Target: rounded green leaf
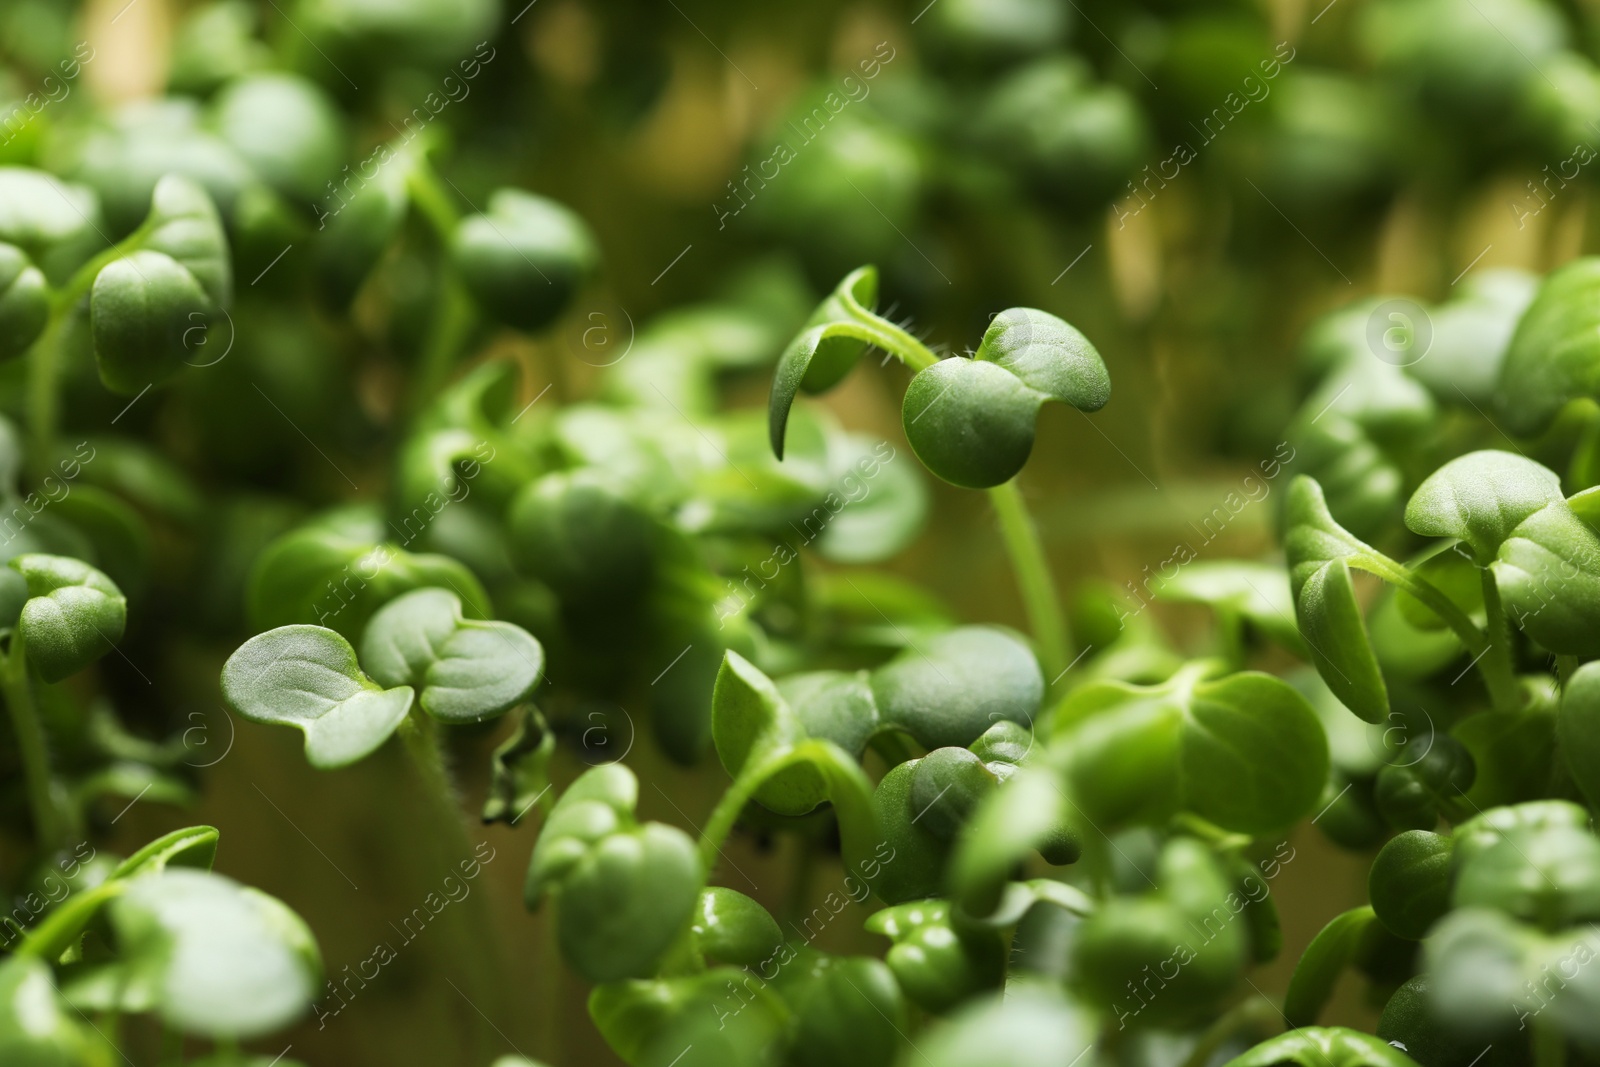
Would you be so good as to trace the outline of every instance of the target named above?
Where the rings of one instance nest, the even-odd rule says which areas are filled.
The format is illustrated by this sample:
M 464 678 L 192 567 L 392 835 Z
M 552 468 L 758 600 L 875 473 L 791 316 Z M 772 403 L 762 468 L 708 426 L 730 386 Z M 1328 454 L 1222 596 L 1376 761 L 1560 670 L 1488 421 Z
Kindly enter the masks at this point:
M 1153 688 L 1103 682 L 1075 691 L 1058 709 L 1051 742 L 1066 755 L 1074 798 L 1094 822 L 1162 821 L 1183 809 L 1228 829 L 1253 835 L 1284 827 L 1314 809 L 1329 769 L 1327 738 L 1315 711 L 1297 690 L 1275 677 L 1251 671 L 1202 682 L 1191 669 Z
M 1417 1063 L 1403 1052 L 1377 1037 L 1348 1028 L 1305 1026 L 1267 1040 L 1245 1053 L 1228 1061 L 1223 1067 L 1418 1067 Z
M 1507 1040 L 1503 1035 L 1493 1040 L 1445 1023 L 1440 1019 L 1434 1002 L 1432 977 L 1422 973 L 1406 981 L 1390 996 L 1375 1030 L 1377 1036 L 1395 1047 L 1404 1049 L 1420 1064 L 1461 1064 L 1473 1067 L 1521 1067 L 1528 1053 L 1525 1041 Z
M 292 726 L 304 732 L 307 760 L 315 767 L 327 769 L 354 763 L 377 749 L 393 733 L 410 709 L 414 691 L 409 687 L 384 689 L 361 673 L 354 650 L 339 633 L 322 627 L 301 624 L 281 627 L 252 637 L 230 656 L 222 671 L 222 688 L 225 699 L 239 714 L 254 722 Z
M 1600 972 L 1592 964 L 1596 954 L 1593 925 L 1549 935 L 1492 909 L 1460 908 L 1443 918 L 1424 944 L 1423 964 L 1432 981 L 1432 1006 L 1443 1025 L 1492 1040 L 1493 1034 L 1519 1030 L 1532 1016 L 1564 1036 L 1591 1046 L 1600 1038 L 1600 1021 L 1594 1006 L 1600 999 Z
M 655 574 L 658 543 L 657 525 L 650 515 L 596 473 L 580 472 L 551 474 L 530 483 L 513 501 L 507 518 L 516 551 L 531 571 L 567 601 L 627 602 L 639 598 Z
M 126 601 L 117 586 L 102 572 L 74 558 L 29 554 L 12 558 L 8 564 L 27 581 L 29 599 L 23 605 L 18 625 L 29 658 L 45 681 L 58 682 L 110 652 L 122 635 L 126 620 Z
M 261 72 L 240 77 L 223 89 L 211 103 L 213 122 L 219 134 L 282 196 L 296 200 L 313 201 L 327 194 L 327 181 L 338 172 L 344 153 L 344 134 L 341 118 L 332 100 L 316 84 L 296 75 L 279 72 Z
M 557 933 L 564 956 L 584 978 L 595 983 L 653 976 L 660 957 L 687 928 L 696 907 L 705 873 L 693 840 L 674 827 L 654 823 L 606 836 L 573 867 L 561 884 Z
M 868 957 L 837 957 L 802 949 L 798 959 L 780 969 L 775 984 L 792 1011 L 794 1031 L 785 1061 L 795 1067 L 877 1067 L 891 1063 L 905 1044 L 910 1026 L 906 1002 L 892 971 L 883 961 Z
M 217 308 L 196 277 L 173 258 L 153 250 L 140 250 L 109 264 L 97 274 L 90 297 L 91 326 L 101 381 L 115 393 L 135 394 L 152 384 L 160 384 L 179 374 L 196 350 L 193 346 L 207 331 Z
M 1469 860 L 1507 838 L 1539 833 L 1556 828 L 1587 829 L 1590 821 L 1588 812 L 1580 805 L 1564 800 L 1541 800 L 1487 810 L 1459 824 L 1454 831 L 1454 863 L 1457 871 Z
M 354 505 L 323 514 L 272 541 L 255 560 L 247 589 L 248 615 L 258 630 L 292 623 L 315 623 L 333 628 L 349 639 L 358 638 L 371 615 L 387 601 L 419 587 L 446 587 L 462 595 L 465 611 L 478 618 L 488 615 L 489 600 L 475 574 L 457 559 L 434 553 L 412 553 L 385 539 L 385 527 L 375 510 L 363 505 Z
M 1563 499 L 1559 475 L 1531 459 L 1499 450 L 1482 450 L 1456 458 L 1434 472 L 1414 492 L 1405 510 L 1406 527 L 1424 536 L 1457 538 L 1469 545 L 1480 562 L 1488 565 L 1517 525 L 1546 505 Z
M 1564 265 L 1547 276 L 1517 326 L 1501 371 L 1497 403 L 1510 432 L 1529 436 L 1543 429 L 1570 399 L 1600 396 L 1600 257 L 1584 257 Z
M 13 245 L 0 243 L 0 358 L 10 358 L 26 351 L 43 331 L 49 316 L 49 295 L 46 280 L 22 250 Z
M 1590 831 L 1556 826 L 1536 832 L 1525 832 L 1506 838 L 1491 847 L 1476 851 L 1461 865 L 1451 900 L 1457 908 L 1494 908 L 1526 922 L 1537 924 L 1552 931 L 1577 923 L 1600 921 L 1600 843 Z
M 1389 712 L 1388 692 L 1367 632 L 1345 559 L 1366 547 L 1333 520 L 1317 481 L 1298 475 L 1290 485 L 1286 516 L 1287 530 L 1285 545 L 1298 624 L 1317 670 L 1333 693 L 1353 712 L 1370 723 L 1383 723 Z
M 916 1037 L 920 1054 L 914 1061 L 928 1067 L 1060 1067 L 1091 1059 L 1088 1053 L 1095 1046 L 1098 1021 L 1051 983 L 1018 981 L 1009 985 L 1005 992 L 979 997 Z
M 345 201 L 341 196 L 336 205 L 327 202 L 319 212 L 320 239 L 315 248 L 316 291 L 326 305 L 340 313 L 347 308 L 375 266 L 399 234 L 410 201 L 406 186 L 409 159 L 404 150 L 395 151 L 386 146 L 379 149 L 386 164 L 377 169 L 374 179 L 363 184 Z
M 781 460 L 784 456 L 785 433 L 789 412 L 799 391 L 817 395 L 837 384 L 853 367 L 872 341 L 860 323 L 872 319 L 878 293 L 877 268 L 865 265 L 849 273 L 818 306 L 778 361 L 769 398 L 769 437 L 774 454 Z
M 231 258 L 226 234 L 214 202 L 201 185 L 177 173 L 160 178 L 152 191 L 142 247 L 169 256 L 192 275 L 217 307 L 225 306 L 231 299 L 232 287 Z
M 994 363 L 958 357 L 942 360 L 918 373 L 907 387 L 902 407 L 902 422 L 907 438 L 923 465 L 944 480 L 966 488 L 988 488 L 1007 481 L 1023 468 L 1032 449 L 1038 412 L 1047 397 Z
M 1584 656 L 1600 655 L 1600 536 L 1575 510 L 1572 502 L 1556 501 L 1522 520 L 1501 545 L 1491 568 L 1507 614 L 1515 625 L 1551 652 Z
M 949 902 L 941 900 L 925 900 L 889 907 L 870 915 L 863 926 L 870 932 L 887 936 L 894 942 L 885 960 L 908 999 L 930 1012 L 943 1013 L 982 990 L 998 988 L 1005 976 L 1005 943 L 999 931 L 978 928 L 968 929 L 954 925 Z
M 1033 390 L 1089 413 L 1098 410 L 1110 400 L 1111 384 L 1109 374 L 1097 349 L 1083 334 L 1062 319 L 1038 309 L 1018 307 L 1000 312 L 991 322 L 975 355 L 975 360 L 992 362 L 1016 376 Z
M 164 1022 L 180 1030 L 215 1039 L 246 1040 L 288 1026 L 307 1011 L 321 983 L 321 962 L 314 938 L 301 919 L 277 899 L 208 872 L 172 868 L 137 880 L 109 908 L 120 952 L 135 983 L 148 989 Z
M 720 962 L 749 967 L 755 966 L 775 954 L 783 942 L 783 936 L 776 922 L 764 907 L 750 897 L 729 888 L 712 886 L 702 890 L 692 926 L 701 954 Z
M 524 885 L 524 905 L 532 910 L 538 907 L 546 891 L 566 877 L 592 846 L 612 833 L 632 826 L 638 791 L 637 777 L 621 763 L 609 763 L 591 768 L 574 781 L 555 803 L 534 847 Z
M 418 702 L 425 712 L 444 722 L 477 722 L 504 713 L 528 697 L 539 681 L 543 666 L 543 650 L 538 641 L 520 627 L 507 622 L 464 619 L 459 596 L 438 588 L 422 588 L 395 598 L 374 614 L 363 633 L 360 659 L 375 681 L 388 688 L 410 686 L 419 692 Z
M 1368 880 L 1369 899 L 1378 918 L 1391 932 L 1409 940 L 1421 940 L 1430 928 L 1449 908 L 1451 869 L 1451 841 L 1449 837 L 1420 830 L 1412 830 L 1398 835 L 1386 843 L 1374 861 Z
M 1237 894 L 1208 850 L 1193 839 L 1173 838 L 1162 850 L 1152 893 L 1108 899 L 1083 920 L 1072 947 L 1074 984 L 1093 1002 L 1113 1013 L 1122 1027 L 1134 1021 L 1156 1026 L 1199 1017 L 1234 987 L 1249 957 L 1250 923 L 1241 915 L 1245 908 L 1258 907 Z M 1159 974 L 1166 983 L 1163 994 L 1144 999 L 1130 996 L 1128 982 L 1137 988 L 1148 974 Z
M 15 956 L 0 963 L 0 1062 L 27 1067 L 98 1067 L 112 1062 L 109 1056 L 96 1050 L 75 1018 L 67 1013 L 57 995 L 55 978 L 47 961 L 29 956 Z
M 0 166 L 0 239 L 34 251 L 76 235 L 85 227 L 85 218 L 98 215 L 93 194 L 83 187 L 70 185 L 43 171 L 24 167 Z
M 1561 695 L 1557 723 L 1557 729 L 1564 762 L 1572 778 L 1592 805 L 1600 803 L 1600 663 L 1590 663 L 1583 666 L 1570 677 Z
M 1426 747 L 1420 757 L 1408 762 L 1387 765 L 1380 770 L 1375 780 L 1374 799 L 1378 811 L 1391 826 L 1400 829 L 1432 829 L 1441 817 L 1452 820 L 1463 818 L 1472 808 L 1465 796 L 1475 780 L 1476 768 L 1470 753 L 1459 741 L 1448 735 L 1433 735 L 1420 740 Z
M 787 676 L 776 682 L 778 692 L 792 710 L 806 737 L 829 740 L 851 755 L 860 757 L 872 737 L 883 725 L 867 672 L 816 671 Z
M 488 312 L 505 323 L 528 332 L 539 331 L 556 319 L 598 266 L 599 253 L 589 227 L 574 211 L 552 200 L 515 189 L 499 189 L 490 196 L 488 212 L 463 219 L 455 234 L 452 255 L 469 290 Z
M 1044 678 L 1033 653 L 1025 643 L 1005 631 L 990 626 L 961 627 L 918 642 L 871 674 L 871 685 L 883 722 L 903 728 L 926 748 L 967 747 L 996 722 L 1006 720 L 1030 727 L 1044 695 Z

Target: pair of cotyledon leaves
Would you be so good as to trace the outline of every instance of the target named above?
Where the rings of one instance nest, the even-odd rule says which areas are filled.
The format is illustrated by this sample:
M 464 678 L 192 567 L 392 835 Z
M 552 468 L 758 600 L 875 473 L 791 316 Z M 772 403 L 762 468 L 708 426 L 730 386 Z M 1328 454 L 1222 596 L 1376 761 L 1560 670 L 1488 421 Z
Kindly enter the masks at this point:
M 678 828 L 655 822 L 639 824 L 634 817 L 638 790 L 637 778 L 622 764 L 607 764 L 592 768 L 574 782 L 554 805 L 535 845 L 524 885 L 524 901 L 530 909 L 538 907 L 548 894 L 558 898 L 557 933 L 564 958 L 589 981 L 605 983 L 654 975 L 659 959 L 686 930 L 700 898 L 706 870 L 694 841 Z
M 0 570 L 0 625 L 13 626 L 24 645 L 27 658 L 45 682 L 57 682 L 73 674 L 110 651 L 123 632 L 126 620 L 126 600 L 116 585 L 104 573 L 79 560 L 61 556 L 28 554 L 11 558 L 8 570 Z
M 156 184 L 145 221 L 94 274 L 89 291 L 90 326 L 100 378 L 111 391 L 130 394 L 174 377 L 186 365 L 203 364 L 215 358 L 204 350 L 212 324 L 230 302 L 232 279 L 227 241 L 215 206 L 199 184 L 178 175 L 168 175 Z M 11 244 L 0 244 L 0 324 L 5 352 L 18 353 L 33 343 L 49 320 L 52 292 L 23 249 Z M 46 174 L 0 168 L 0 198 L 15 198 L 11 211 L 18 215 L 38 214 L 47 221 L 59 213 L 62 187 Z
M 304 624 L 283 626 L 251 638 L 228 659 L 221 676 L 224 696 L 235 710 L 252 721 L 293 726 L 304 733 L 307 758 L 314 767 L 329 768 L 351 764 L 376 750 L 404 720 L 415 698 L 423 711 L 443 723 L 470 723 L 501 715 L 527 698 L 540 678 L 544 652 L 535 638 L 511 623 L 464 618 L 460 599 L 449 591 L 426 587 L 395 598 L 372 616 L 362 637 L 360 659 L 348 641 L 335 630 Z
M 87 1061 L 69 1057 L 52 1059 L 46 1054 L 82 1048 L 82 1034 L 73 1017 L 79 1013 L 153 1011 L 176 1030 L 213 1039 L 246 1040 L 290 1025 L 309 1008 L 321 979 L 322 963 L 315 939 L 301 918 L 277 899 L 211 872 L 219 835 L 215 827 L 199 826 L 176 830 L 139 849 L 94 886 L 82 888 L 27 933 L 13 957 L 0 967 L 0 1054 L 11 1053 L 19 1063 L 76 1064 Z M 80 948 L 85 932 L 93 927 L 109 935 L 114 954 L 84 962 Z M 52 966 L 66 957 L 74 967 L 53 975 Z
M 1405 509 L 1407 527 L 1424 536 L 1455 539 L 1478 567 L 1487 569 L 1510 620 L 1541 645 L 1559 654 L 1592 655 L 1600 651 L 1600 538 L 1593 523 L 1600 518 L 1600 495 L 1591 490 L 1564 499 L 1557 474 L 1527 458 L 1493 450 L 1470 453 L 1445 464 L 1419 486 Z M 1320 674 L 1347 707 L 1369 722 L 1383 722 L 1389 711 L 1387 688 L 1355 597 L 1350 571 L 1358 567 L 1386 577 L 1399 567 L 1347 531 L 1331 517 L 1317 482 L 1301 476 L 1290 487 L 1286 548 L 1298 622 Z M 1453 615 L 1452 627 L 1472 628 L 1465 612 L 1440 591 L 1432 604 L 1412 606 Z
M 737 653 L 729 651 L 718 675 L 712 703 L 712 736 L 720 759 L 740 789 L 772 811 L 789 816 L 804 815 L 829 800 L 838 810 L 847 855 L 866 861 L 876 843 L 871 788 L 857 762 L 873 736 L 886 730 L 904 731 L 928 748 L 966 747 L 998 721 L 1030 726 L 1045 692 L 1043 679 L 1033 654 L 1021 640 L 993 627 L 964 627 L 931 637 L 870 672 L 811 672 L 774 682 Z
M 1061 401 L 1088 413 L 1100 409 L 1110 398 L 1110 379 L 1099 353 L 1081 333 L 1057 317 L 1033 308 L 1013 308 L 996 315 L 973 358 L 943 359 L 919 370 L 906 390 L 902 410 L 904 430 L 916 454 L 929 470 L 951 483 L 972 489 L 1000 485 L 1021 470 L 1032 448 L 1039 409 L 1047 400 Z M 769 428 L 773 451 L 782 459 L 788 415 L 798 392 L 820 393 L 839 383 L 869 346 L 877 345 L 905 359 L 903 332 L 874 313 L 878 285 L 876 269 L 869 266 L 850 273 L 818 307 L 805 327 L 780 358 L 769 401 Z
M 599 252 L 591 231 L 578 215 L 556 201 L 513 188 L 501 188 L 490 194 L 487 211 L 463 218 L 450 237 L 449 259 L 477 304 L 498 321 L 529 333 L 545 328 L 559 316 L 599 266 Z M 328 297 L 337 308 L 346 306 L 399 234 L 413 197 L 411 177 L 427 164 L 416 149 L 402 147 L 390 153 L 374 180 L 363 186 L 328 222 L 325 238 L 318 250 L 318 271 Z

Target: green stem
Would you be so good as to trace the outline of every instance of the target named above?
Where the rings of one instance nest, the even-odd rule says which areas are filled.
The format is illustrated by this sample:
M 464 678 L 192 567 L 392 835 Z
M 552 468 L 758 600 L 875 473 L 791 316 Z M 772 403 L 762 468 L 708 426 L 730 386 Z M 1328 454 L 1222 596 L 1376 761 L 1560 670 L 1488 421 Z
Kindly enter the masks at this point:
M 440 288 L 434 312 L 419 360 L 410 398 L 410 407 L 413 412 L 421 410 L 448 381 L 475 322 L 474 306 L 468 293 L 453 267 L 446 263 L 441 266 Z
M 1042 664 L 1050 679 L 1057 680 L 1070 663 L 1071 641 L 1050 568 L 1035 526 L 1014 480 L 987 490 L 1000 521 L 1002 535 L 1034 637 L 1039 645 Z M 939 357 L 913 335 L 886 319 L 864 310 L 852 312 L 853 322 L 861 327 L 871 342 L 919 371 L 939 362 Z
M 59 410 L 57 385 L 60 369 L 62 335 L 68 320 L 81 300 L 91 292 L 95 279 L 105 266 L 141 248 L 154 226 L 147 218 L 133 233 L 97 254 L 80 267 L 63 287 L 51 294 L 49 317 L 46 328 L 28 352 L 28 392 L 30 425 L 33 441 L 31 462 L 40 466 L 48 465 L 53 457 Z
M 1543 1018 L 1536 1018 L 1534 1022 L 1532 1041 L 1534 1057 L 1534 1067 L 1565 1067 L 1567 1058 L 1565 1043 L 1559 1028 L 1548 1020 Z
M 418 152 L 408 174 L 407 189 L 422 216 L 433 231 L 441 247 L 439 295 L 413 385 L 411 408 L 418 411 L 447 381 L 475 320 L 473 303 L 450 260 L 449 247 L 462 218 L 424 153 Z
M 55 453 L 55 439 L 59 414 L 59 402 L 57 383 L 60 371 L 62 336 L 70 309 L 53 309 L 45 329 L 28 351 L 27 360 L 29 421 L 32 440 L 29 458 L 32 467 L 41 468 L 51 463 Z
M 444 758 L 437 723 L 419 709 L 413 708 L 398 730 L 412 763 L 425 785 L 447 844 L 442 857 L 449 872 L 454 874 L 456 861 L 476 854 L 460 813 L 456 792 Z M 481 903 L 469 907 L 464 921 L 477 945 L 463 955 L 467 958 L 469 981 L 474 993 L 473 1001 L 492 1017 L 499 1013 L 501 998 L 499 941 L 486 907 Z M 487 1035 L 480 1030 L 478 1034 L 479 1044 L 487 1042 Z
M 1039 646 L 1041 661 L 1051 685 L 1058 681 L 1070 663 L 1071 640 L 1063 611 L 1056 593 L 1054 580 L 1036 528 L 1014 479 L 986 491 L 999 517 L 1002 535 L 1023 600 L 1030 627 Z
M 563 1062 L 564 1049 L 562 1040 L 566 1011 L 562 1002 L 565 995 L 564 970 L 559 948 L 559 937 L 555 907 L 548 902 L 545 906 L 541 934 L 540 955 L 543 1001 L 540 1012 L 544 1037 L 544 1057 L 550 1064 Z
M 1484 568 L 1480 571 L 1486 616 L 1485 634 L 1488 643 L 1479 666 L 1496 708 L 1502 710 L 1515 710 L 1521 703 L 1512 660 L 1510 633 L 1494 575 L 1490 569 Z
M 21 634 L 13 631 L 9 651 L 0 674 L 0 687 L 3 691 L 22 759 L 29 803 L 40 850 L 48 852 L 64 844 L 62 817 L 53 797 L 47 740 L 39 716 L 27 668 L 26 652 Z
M 1487 635 L 1452 601 L 1433 584 L 1417 576 L 1406 567 L 1371 548 L 1362 545 L 1361 550 L 1349 558 L 1349 565 L 1375 575 L 1409 594 L 1435 613 L 1461 640 L 1474 659 L 1489 691 L 1493 706 L 1502 709 L 1513 709 L 1520 705 L 1519 691 L 1509 665 L 1509 647 L 1506 641 L 1494 641 L 1492 633 Z M 1490 655 L 1494 643 L 1500 643 L 1506 659 Z M 1499 610 L 1497 591 L 1494 597 L 1495 611 Z M 1503 611 L 1500 616 L 1500 626 L 1504 627 Z

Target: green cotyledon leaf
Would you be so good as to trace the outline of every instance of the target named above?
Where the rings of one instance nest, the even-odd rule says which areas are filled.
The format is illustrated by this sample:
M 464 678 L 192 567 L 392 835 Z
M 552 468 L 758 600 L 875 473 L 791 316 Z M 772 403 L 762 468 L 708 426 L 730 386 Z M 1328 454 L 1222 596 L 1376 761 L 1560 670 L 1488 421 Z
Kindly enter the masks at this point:
M 325 769 L 352 764 L 373 752 L 393 733 L 410 709 L 414 691 L 408 686 L 384 689 L 360 671 L 355 651 L 339 633 L 326 628 L 298 623 L 259 634 L 244 643 L 223 666 L 222 681 L 223 696 L 238 713 L 251 721 L 292 726 L 304 732 L 307 759 L 313 766 Z
M 11 244 L 0 243 L 0 358 L 10 358 L 25 352 L 44 330 L 49 314 L 48 287 L 43 274 L 31 261 L 23 250 Z
M 155 184 L 148 217 L 135 235 L 132 252 L 108 264 L 95 276 L 90 295 L 90 322 L 99 374 L 105 386 L 119 393 L 135 393 L 174 377 L 186 365 L 201 362 L 199 352 L 217 315 L 223 312 L 231 298 L 232 282 L 228 243 L 219 214 L 206 191 L 193 180 L 171 173 Z
M 1050 734 L 1052 747 L 1063 754 L 1074 800 L 1098 824 L 1164 820 L 1187 810 L 1225 829 L 1255 834 L 1286 826 L 1314 809 L 1329 766 L 1327 738 L 1315 711 L 1297 690 L 1273 676 L 1251 671 L 1209 680 L 1213 666 L 1200 661 L 1163 683 L 1147 687 L 1115 682 L 1096 683 L 1071 693 L 1056 709 Z
M 955 358 L 943 360 L 918 372 L 906 390 L 902 410 L 903 425 L 913 449 L 927 468 L 945 480 L 967 488 L 985 488 L 1006 482 L 1023 467 L 1031 451 L 1039 409 L 1046 401 L 1059 401 L 1089 413 L 1103 407 L 1110 397 L 1110 378 L 1103 361 L 1091 342 L 1067 322 L 1035 308 L 1011 308 L 994 317 L 973 359 Z
M 1517 326 L 1500 373 L 1497 406 L 1511 432 L 1524 435 L 1540 432 L 1572 398 L 1600 396 L 1600 256 L 1577 259 L 1548 274 Z
M 545 328 L 559 316 L 598 266 L 599 254 L 592 232 L 577 214 L 558 202 L 508 187 L 491 193 L 487 212 L 464 219 L 454 235 L 452 255 L 471 294 L 490 314 L 514 327 L 529 332 Z
M 1285 547 L 1297 621 L 1316 668 L 1334 694 L 1358 716 L 1372 723 L 1383 722 L 1389 711 L 1389 695 L 1356 600 L 1347 560 L 1367 547 L 1332 519 L 1318 482 L 1302 474 L 1290 483 L 1286 517 Z
M 1482 450 L 1456 458 L 1434 472 L 1414 492 L 1405 510 L 1406 527 L 1423 536 L 1455 538 L 1466 543 L 1483 566 L 1493 560 L 1501 545 L 1522 521 L 1550 503 L 1563 500 L 1559 475 L 1531 459 L 1499 450 Z
M 1302 1027 L 1270 1039 L 1226 1063 L 1224 1067 L 1417 1067 L 1416 1062 L 1399 1049 L 1376 1037 L 1359 1031 L 1341 1027 Z
M 29 658 L 45 682 L 58 682 L 109 652 L 122 635 L 126 620 L 126 600 L 116 585 L 101 571 L 79 560 L 61 556 L 29 554 L 13 557 L 8 564 L 26 580 L 28 598 L 23 604 L 17 626 Z
M 694 842 L 682 831 L 662 823 L 637 823 L 634 814 L 638 790 L 637 777 L 621 764 L 606 764 L 593 768 L 577 779 L 554 805 L 536 843 L 524 885 L 524 903 L 533 910 L 549 895 L 557 898 L 557 934 L 564 958 L 587 980 L 598 983 L 650 977 L 671 945 L 689 930 L 706 875 Z
M 529 695 L 540 679 L 544 661 L 543 648 L 527 631 L 509 622 L 465 619 L 458 595 L 437 587 L 419 589 L 395 598 L 373 615 L 363 634 L 360 659 L 377 683 L 389 688 L 410 686 L 418 691 L 420 707 L 433 717 L 446 722 L 476 722 L 505 713 Z
M 782 460 L 789 414 L 798 393 L 817 394 L 833 387 L 849 372 L 874 339 L 863 322 L 871 321 L 878 294 L 877 268 L 866 265 L 848 274 L 817 308 L 779 359 L 769 399 L 769 435 L 774 454 Z
M 145 989 L 164 1022 L 185 1032 L 218 1039 L 247 1040 L 286 1026 L 308 1011 L 321 981 L 321 958 L 314 938 L 302 919 L 276 898 L 207 871 L 173 868 L 135 879 L 108 908 L 129 986 Z
M 1566 501 L 1556 500 L 1525 517 L 1502 542 L 1490 568 L 1510 621 L 1543 647 L 1555 653 L 1588 656 L 1600 654 L 1600 537 L 1595 528 L 1600 489 L 1588 489 Z

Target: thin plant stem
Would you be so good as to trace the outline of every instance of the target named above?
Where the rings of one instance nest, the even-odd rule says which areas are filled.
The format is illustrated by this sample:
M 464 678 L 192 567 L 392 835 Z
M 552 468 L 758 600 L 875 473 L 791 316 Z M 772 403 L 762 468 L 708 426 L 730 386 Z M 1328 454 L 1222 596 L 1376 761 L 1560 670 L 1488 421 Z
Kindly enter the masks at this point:
M 1514 710 L 1520 703 L 1511 654 L 1510 632 L 1494 575 L 1490 569 L 1481 569 L 1482 593 L 1486 614 L 1485 632 L 1487 645 L 1479 666 L 1497 708 L 1504 710 Z
M 23 764 L 29 804 L 40 849 L 47 852 L 63 844 L 63 823 L 52 793 L 48 747 L 28 673 L 25 648 L 21 634 L 13 631 L 9 651 L 0 674 L 0 686 L 3 690 Z
M 58 382 L 62 352 L 62 339 L 67 323 L 81 300 L 89 294 L 98 275 L 105 266 L 140 249 L 153 227 L 148 218 L 133 233 L 97 254 L 79 268 L 65 284 L 51 295 L 49 315 L 46 328 L 28 351 L 27 360 L 29 419 L 33 447 L 30 461 L 37 467 L 44 468 L 51 464 L 59 418 Z
M 457 860 L 474 855 L 475 851 L 459 811 L 456 792 L 442 751 L 437 723 L 414 707 L 398 731 L 411 762 L 425 786 L 446 844 L 443 850 L 448 871 L 453 874 Z M 488 1011 L 496 1015 L 501 1004 L 500 961 L 499 942 L 486 907 L 481 903 L 469 908 L 465 922 L 477 946 L 465 954 L 471 986 L 476 999 L 474 1007 L 485 1010 L 477 1001 L 487 1001 Z M 478 1035 L 480 1045 L 488 1039 L 480 1029 Z
M 1367 546 L 1349 558 L 1349 565 L 1375 575 L 1411 595 L 1432 611 L 1456 634 L 1473 657 L 1496 709 L 1513 709 L 1520 705 L 1519 692 L 1509 664 L 1508 647 L 1504 641 L 1499 642 L 1507 653 L 1506 659 L 1489 655 L 1494 636 L 1483 631 L 1442 591 L 1401 564 Z M 1498 611 L 1499 603 L 1497 594 L 1493 600 Z M 1504 628 L 1504 618 L 1501 612 L 1500 625 Z
M 1047 558 L 1034 523 L 1013 480 L 986 490 L 999 518 L 1003 538 L 1034 637 L 1039 646 L 1042 664 L 1053 684 L 1067 668 L 1071 658 L 1071 639 Z M 873 343 L 896 356 L 914 369 L 921 370 L 940 362 L 938 356 L 910 333 L 872 313 L 854 318 L 872 337 Z
M 1036 528 L 1014 479 L 986 490 L 999 518 L 1002 536 L 1023 601 L 1030 627 L 1040 649 L 1040 657 L 1048 679 L 1052 685 L 1068 667 L 1072 654 L 1069 630 L 1056 590 L 1053 576 Z

